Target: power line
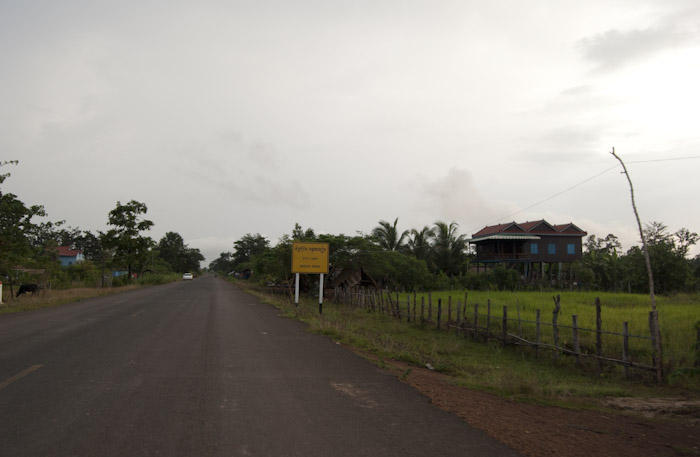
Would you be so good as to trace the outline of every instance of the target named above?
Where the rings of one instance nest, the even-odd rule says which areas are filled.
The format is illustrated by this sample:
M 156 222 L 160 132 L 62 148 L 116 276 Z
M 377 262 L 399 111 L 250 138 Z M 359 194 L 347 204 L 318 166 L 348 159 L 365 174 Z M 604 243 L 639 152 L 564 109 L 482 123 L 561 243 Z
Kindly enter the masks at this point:
M 508 219 L 514 216 L 555 198 L 580 186 L 614 169 L 620 167 L 620 163 L 615 165 L 592 176 L 572 186 L 554 194 L 546 198 L 516 212 L 500 218 L 495 221 L 486 225 L 493 225 L 503 220 Z M 661 159 L 648 160 L 628 162 L 628 163 L 632 164 L 660 162 L 700 159 L 700 156 L 688 156 L 690 157 L 685 157 Z
M 642 163 L 661 162 L 672 161 L 685 160 L 700 159 L 700 156 L 690 156 L 688 157 L 673 158 L 661 159 L 650 160 L 636 161 L 627 162 L 633 164 Z

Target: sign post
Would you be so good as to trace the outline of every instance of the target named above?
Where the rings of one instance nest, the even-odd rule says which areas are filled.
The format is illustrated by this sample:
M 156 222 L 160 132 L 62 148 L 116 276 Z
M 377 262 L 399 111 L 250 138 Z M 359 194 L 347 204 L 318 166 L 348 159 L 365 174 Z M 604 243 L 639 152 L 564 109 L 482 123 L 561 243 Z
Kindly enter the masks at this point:
M 329 260 L 329 244 L 317 242 L 300 242 L 294 241 L 292 248 L 292 273 L 296 273 L 295 284 L 295 305 L 298 306 L 299 298 L 299 275 L 302 273 L 309 274 L 319 274 L 319 314 L 322 314 L 323 292 L 324 289 L 323 284 L 324 274 L 328 274 Z

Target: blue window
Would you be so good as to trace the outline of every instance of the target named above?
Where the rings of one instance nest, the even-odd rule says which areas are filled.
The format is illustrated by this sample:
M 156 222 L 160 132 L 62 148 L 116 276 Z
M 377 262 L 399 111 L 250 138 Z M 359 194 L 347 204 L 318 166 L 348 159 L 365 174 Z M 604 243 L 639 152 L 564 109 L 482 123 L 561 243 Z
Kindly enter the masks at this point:
M 572 255 L 576 253 L 575 246 L 574 244 L 567 244 L 567 254 L 568 254 Z
M 531 243 L 530 246 L 530 254 L 538 254 L 538 243 Z
M 556 244 L 554 243 L 549 243 L 548 246 L 548 254 L 556 254 Z

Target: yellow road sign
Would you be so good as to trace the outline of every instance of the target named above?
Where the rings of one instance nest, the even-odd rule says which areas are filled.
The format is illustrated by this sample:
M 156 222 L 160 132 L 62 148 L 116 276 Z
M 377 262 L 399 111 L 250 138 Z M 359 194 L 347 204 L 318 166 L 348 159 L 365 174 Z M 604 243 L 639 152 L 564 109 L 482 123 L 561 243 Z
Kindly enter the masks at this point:
M 329 244 L 316 242 L 293 242 L 292 251 L 292 273 L 299 273 L 327 274 L 329 265 Z

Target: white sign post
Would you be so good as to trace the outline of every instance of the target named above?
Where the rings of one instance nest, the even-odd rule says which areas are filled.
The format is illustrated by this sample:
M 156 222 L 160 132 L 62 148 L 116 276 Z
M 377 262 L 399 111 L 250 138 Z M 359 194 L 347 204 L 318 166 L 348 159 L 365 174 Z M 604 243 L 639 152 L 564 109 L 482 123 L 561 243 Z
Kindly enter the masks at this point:
M 2 298 L 2 291 L 3 287 L 2 285 L 2 281 L 0 281 L 0 305 L 4 304 L 3 303 Z
M 298 306 L 299 302 L 299 285 L 300 275 L 301 274 L 297 273 L 294 275 L 296 276 L 295 281 L 295 306 Z
M 320 275 L 319 284 L 319 314 L 322 314 L 322 310 L 324 286 L 324 274 L 328 274 L 329 258 L 329 244 L 317 242 L 300 242 L 294 241 L 292 247 L 292 272 L 296 273 L 295 284 L 295 306 L 299 304 L 299 279 L 300 273 L 316 273 Z

